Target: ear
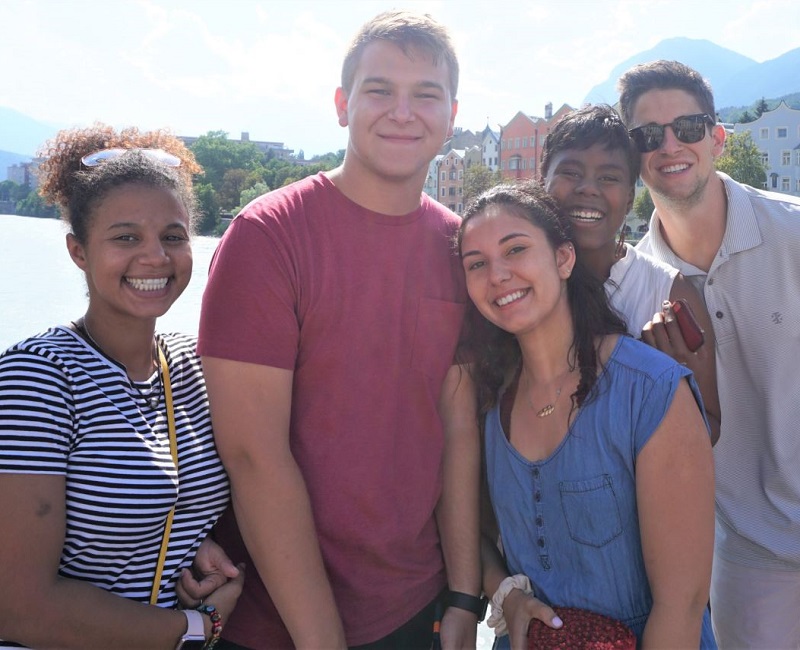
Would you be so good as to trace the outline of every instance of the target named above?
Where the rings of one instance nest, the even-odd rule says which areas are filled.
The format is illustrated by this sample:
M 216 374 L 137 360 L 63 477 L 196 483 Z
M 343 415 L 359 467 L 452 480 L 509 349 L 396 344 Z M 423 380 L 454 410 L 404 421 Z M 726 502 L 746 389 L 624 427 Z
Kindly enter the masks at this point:
M 559 246 L 556 252 L 556 259 L 559 275 L 562 280 L 567 280 L 570 276 L 575 265 L 576 258 L 576 254 L 574 246 L 570 241 Z
M 338 118 L 338 123 L 343 127 L 348 126 L 348 97 L 346 91 L 341 87 L 337 87 L 335 94 L 335 102 Z
M 87 261 L 84 247 L 72 233 L 71 233 L 66 235 L 66 243 L 69 254 L 72 260 L 79 268 L 85 272 L 87 267 Z
M 449 138 L 453 136 L 454 130 L 454 123 L 457 115 L 458 109 L 458 100 L 453 100 L 451 106 L 451 115 L 449 124 L 448 129 L 447 137 Z
M 711 135 L 712 139 L 712 155 L 716 158 L 722 155 L 724 149 L 724 145 L 726 137 L 726 132 L 723 126 L 719 124 L 717 124 L 712 127 Z

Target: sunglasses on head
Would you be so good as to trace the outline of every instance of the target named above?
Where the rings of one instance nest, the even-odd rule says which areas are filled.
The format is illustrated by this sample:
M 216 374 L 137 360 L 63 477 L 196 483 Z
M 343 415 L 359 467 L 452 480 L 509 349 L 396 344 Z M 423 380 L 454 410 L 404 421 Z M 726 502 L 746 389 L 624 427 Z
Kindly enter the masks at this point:
M 706 126 L 713 126 L 716 122 L 707 114 L 696 114 L 677 117 L 673 122 L 663 125 L 653 123 L 630 129 L 629 133 L 641 153 L 647 153 L 657 150 L 662 144 L 664 140 L 666 127 L 671 127 L 676 138 L 682 143 L 691 144 L 698 142 L 705 137 Z
M 178 157 L 159 148 L 139 148 L 135 149 L 115 148 L 111 148 L 94 152 L 81 158 L 81 162 L 88 167 L 94 167 L 99 165 L 106 161 L 119 157 L 131 151 L 136 151 L 150 159 L 170 167 L 177 167 L 181 165 L 181 159 Z

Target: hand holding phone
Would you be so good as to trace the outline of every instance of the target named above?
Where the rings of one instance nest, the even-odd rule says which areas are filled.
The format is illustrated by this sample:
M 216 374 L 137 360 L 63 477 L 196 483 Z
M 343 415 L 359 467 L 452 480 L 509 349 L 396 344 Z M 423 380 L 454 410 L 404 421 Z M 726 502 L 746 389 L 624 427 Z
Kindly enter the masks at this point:
M 663 303 L 664 312 L 671 307 L 687 348 L 690 352 L 694 352 L 700 348 L 704 342 L 704 334 L 691 308 L 686 300 L 681 298 L 673 302 L 666 300 Z

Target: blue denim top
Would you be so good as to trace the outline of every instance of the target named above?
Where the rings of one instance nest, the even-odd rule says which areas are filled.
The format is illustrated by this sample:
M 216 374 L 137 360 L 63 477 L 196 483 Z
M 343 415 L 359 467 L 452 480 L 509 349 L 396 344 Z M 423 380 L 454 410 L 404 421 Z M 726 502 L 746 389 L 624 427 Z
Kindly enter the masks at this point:
M 531 463 L 511 445 L 501 425 L 499 405 L 486 415 L 485 445 L 489 490 L 510 574 L 524 573 L 530 578 L 538 598 L 551 605 L 577 607 L 603 614 L 628 624 L 640 640 L 653 602 L 642 555 L 636 498 L 635 472 L 637 455 L 662 422 L 682 378 L 687 377 L 699 405 L 703 403 L 691 372 L 664 354 L 626 336 L 621 336 L 598 381 L 599 395 L 578 411 L 568 432 L 551 457 Z M 715 648 L 708 612 L 705 613 L 701 648 Z

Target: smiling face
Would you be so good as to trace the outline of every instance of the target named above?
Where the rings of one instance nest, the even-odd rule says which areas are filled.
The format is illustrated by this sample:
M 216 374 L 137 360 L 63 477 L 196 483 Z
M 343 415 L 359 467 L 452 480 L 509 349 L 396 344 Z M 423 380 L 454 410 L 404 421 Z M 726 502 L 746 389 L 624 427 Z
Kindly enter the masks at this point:
M 397 45 L 387 41 L 375 41 L 364 49 L 355 72 L 352 87 L 348 92 L 341 88 L 336 91 L 336 105 L 340 125 L 349 127 L 349 139 L 345 167 L 362 182 L 412 182 L 421 186 L 427 174 L 429 164 L 452 131 L 458 105 L 449 89 L 450 80 L 446 62 L 435 65 L 429 55 L 412 48 L 407 56 Z
M 88 311 L 94 321 L 119 323 L 127 319 L 154 319 L 164 314 L 187 286 L 192 273 L 192 254 L 189 235 L 189 216 L 177 193 L 168 189 L 137 184 L 129 184 L 112 189 L 90 213 L 86 244 L 82 244 L 72 235 L 68 236 L 68 248 L 73 261 L 84 271 L 89 290 L 90 303 Z
M 710 179 L 715 177 L 714 159 L 724 151 L 725 130 L 719 125 L 707 129 L 705 137 L 697 143 L 687 144 L 677 139 L 671 127 L 666 128 L 664 140 L 659 148 L 652 152 L 641 154 L 641 178 L 653 194 L 654 202 L 661 200 L 684 207 L 689 207 L 699 204 L 703 199 Z M 629 127 L 633 128 L 652 123 L 663 125 L 672 123 L 677 117 L 703 113 L 699 103 L 689 92 L 677 89 L 660 90 L 654 89 L 642 94 L 634 104 Z
M 549 323 L 559 326 L 570 321 L 566 292 L 566 281 L 575 262 L 575 254 L 570 244 L 564 244 L 555 250 L 542 229 L 502 205 L 493 204 L 471 218 L 464 227 L 461 242 L 461 254 L 469 296 L 481 314 L 495 325 L 517 336 L 523 335 Z
M 612 259 L 616 246 L 615 237 L 633 203 L 634 189 L 625 152 L 620 149 L 609 149 L 601 144 L 595 144 L 586 149 L 565 149 L 552 156 L 545 181 L 545 188 L 558 202 L 564 213 L 570 217 L 577 247 L 582 250 L 605 251 Z

